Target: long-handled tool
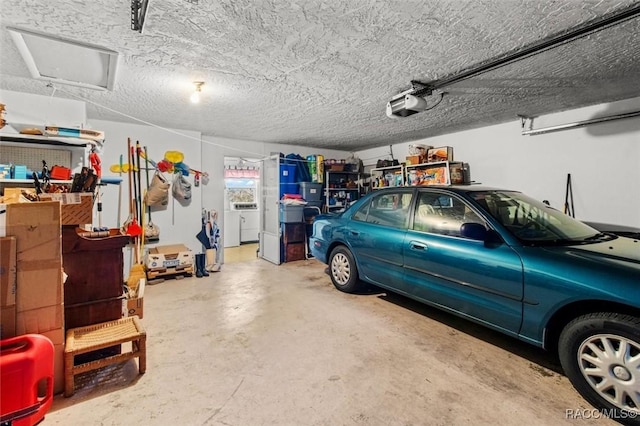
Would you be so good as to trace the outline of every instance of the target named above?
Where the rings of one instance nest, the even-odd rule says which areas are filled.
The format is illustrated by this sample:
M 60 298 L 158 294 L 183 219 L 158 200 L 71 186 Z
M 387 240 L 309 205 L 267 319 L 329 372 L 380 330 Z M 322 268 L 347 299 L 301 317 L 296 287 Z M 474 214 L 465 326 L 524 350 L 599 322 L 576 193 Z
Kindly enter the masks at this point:
M 146 242 L 159 240 L 159 228 L 152 222 L 151 215 L 151 206 L 145 204 L 148 215 L 148 222 L 145 226 L 144 233 Z M 146 191 L 148 191 L 150 186 L 149 175 L 149 164 L 147 147 L 145 145 L 144 150 L 145 167 L 146 175 L 146 183 L 147 187 Z M 146 196 L 143 196 L 143 199 L 146 199 Z
M 127 234 L 134 237 L 134 241 L 133 256 L 134 262 L 131 268 L 129 276 L 127 280 L 127 285 L 132 291 L 137 291 L 140 280 L 147 277 L 143 266 L 140 262 L 140 254 L 139 250 L 140 236 L 142 232 L 142 228 L 138 225 L 136 217 L 136 206 L 134 206 L 134 194 L 132 194 L 132 188 L 134 179 L 133 175 L 135 166 L 135 158 L 133 148 L 130 139 L 128 139 L 128 143 L 129 155 L 131 159 L 131 164 L 128 171 L 129 179 L 129 192 L 130 208 L 131 222 L 127 229 Z
M 571 174 L 568 174 L 567 177 L 566 189 L 564 207 L 564 213 L 572 217 L 575 217 L 575 212 L 574 207 L 572 187 L 571 178 Z
M 117 228 L 120 228 L 121 224 L 121 216 L 122 194 L 122 183 L 121 181 L 118 185 L 118 199 L 117 220 Z M 119 158 L 119 170 L 118 172 L 120 177 L 122 176 L 123 162 L 123 155 L 121 154 Z
M 138 224 L 136 218 L 136 214 L 134 206 L 133 181 L 132 172 L 133 174 L 133 164 L 130 164 L 128 168 L 129 194 L 129 215 L 128 224 L 126 228 L 126 234 L 130 236 L 137 237 L 141 234 L 142 229 Z M 132 151 L 131 141 L 132 140 L 128 139 L 128 153 Z
M 140 141 L 136 141 L 136 150 L 135 148 L 136 156 L 137 180 L 137 185 L 138 191 L 136 201 L 137 199 L 138 214 L 137 218 L 142 222 L 144 214 L 143 210 L 142 201 L 141 173 L 140 155 L 141 151 L 141 146 L 139 142 Z

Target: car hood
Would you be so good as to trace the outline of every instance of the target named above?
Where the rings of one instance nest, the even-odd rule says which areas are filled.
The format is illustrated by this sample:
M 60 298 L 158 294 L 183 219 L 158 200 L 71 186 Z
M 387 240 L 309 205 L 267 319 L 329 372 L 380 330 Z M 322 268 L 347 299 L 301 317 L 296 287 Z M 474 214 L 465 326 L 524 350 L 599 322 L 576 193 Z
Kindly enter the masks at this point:
M 559 251 L 569 255 L 577 256 L 594 260 L 608 262 L 626 262 L 636 264 L 640 269 L 640 241 L 629 238 L 622 237 L 618 237 L 612 240 L 601 242 L 596 242 L 588 244 L 582 244 L 549 248 L 548 249 L 556 253 Z

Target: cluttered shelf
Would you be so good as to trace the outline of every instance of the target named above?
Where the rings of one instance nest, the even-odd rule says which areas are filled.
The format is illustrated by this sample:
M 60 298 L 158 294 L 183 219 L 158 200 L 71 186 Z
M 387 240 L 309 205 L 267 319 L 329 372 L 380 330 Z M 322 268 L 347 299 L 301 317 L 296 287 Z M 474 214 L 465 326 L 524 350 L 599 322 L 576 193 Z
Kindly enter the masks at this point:
M 95 141 L 91 140 L 69 137 L 20 134 L 6 134 L 0 134 L 0 142 L 9 142 L 22 144 L 27 143 L 31 143 L 44 145 L 48 145 L 72 147 L 76 147 L 83 148 L 88 145 L 95 144 Z
M 21 184 L 23 183 L 32 184 L 34 183 L 34 179 L 0 179 L 0 183 L 12 183 Z M 50 180 L 50 183 L 57 184 L 69 184 L 73 183 L 73 180 Z

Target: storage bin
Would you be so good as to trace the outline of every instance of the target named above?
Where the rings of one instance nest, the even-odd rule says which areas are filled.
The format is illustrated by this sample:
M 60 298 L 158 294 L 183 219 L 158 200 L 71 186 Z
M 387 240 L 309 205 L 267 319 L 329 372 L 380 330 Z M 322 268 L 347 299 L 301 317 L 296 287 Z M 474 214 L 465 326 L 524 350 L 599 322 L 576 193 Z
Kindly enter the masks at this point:
M 279 215 L 281 223 L 299 223 L 303 221 L 303 215 L 304 205 L 280 205 Z
M 300 192 L 303 197 L 307 201 L 316 201 L 321 200 L 322 192 L 322 183 L 302 182 L 300 184 Z
M 24 425 L 34 425 L 40 422 L 51 407 L 53 400 L 54 363 L 54 344 L 46 337 L 39 334 L 26 334 L 9 339 L 1 340 L 0 367 L 1 375 L 0 386 L 1 394 L 0 415 L 3 419 L 3 424 Z M 39 389 L 44 393 L 40 396 Z
M 280 164 L 280 183 L 296 183 L 296 165 L 284 164 Z
M 286 194 L 299 194 L 299 184 L 297 183 L 280 183 L 280 188 L 279 199 L 282 199 L 283 195 Z
M 26 179 L 27 177 L 27 169 L 26 165 L 16 165 L 14 166 L 13 177 L 15 179 Z

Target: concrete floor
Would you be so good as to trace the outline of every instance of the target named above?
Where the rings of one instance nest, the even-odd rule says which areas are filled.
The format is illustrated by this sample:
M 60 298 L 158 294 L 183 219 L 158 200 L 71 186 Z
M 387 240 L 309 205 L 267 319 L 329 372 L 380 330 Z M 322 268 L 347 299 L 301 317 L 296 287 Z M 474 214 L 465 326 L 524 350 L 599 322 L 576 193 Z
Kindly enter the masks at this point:
M 225 264 L 222 271 L 205 278 L 172 279 L 146 288 L 143 322 L 148 333 L 146 374 L 138 377 L 136 360 L 83 375 L 73 398 L 57 397 L 43 424 L 88 425 L 432 425 L 484 424 L 505 425 L 614 424 L 604 420 L 566 419 L 566 409 L 591 409 L 560 372 L 553 358 L 535 348 L 396 295 L 386 294 L 374 288 L 362 295 L 347 295 L 334 289 L 323 265 L 313 259 L 276 266 L 258 258 L 247 262 Z

